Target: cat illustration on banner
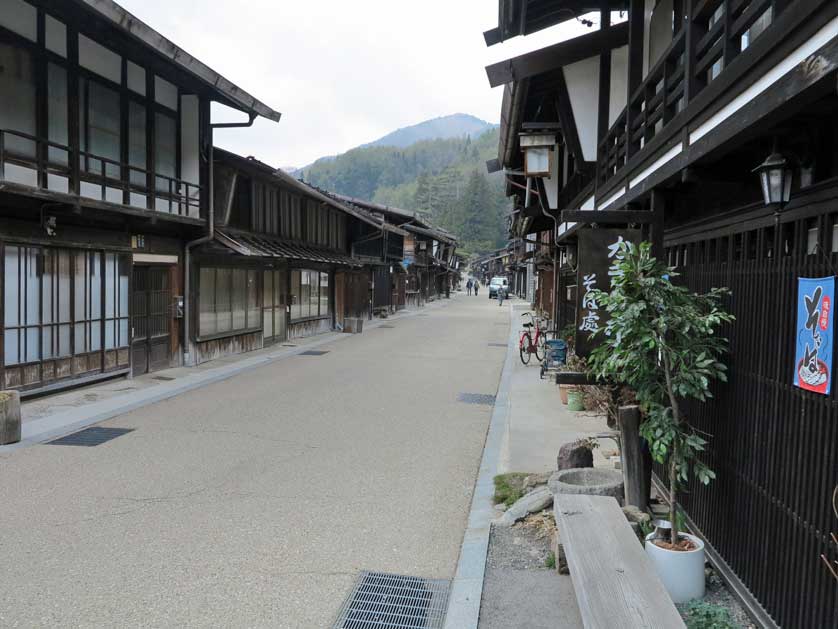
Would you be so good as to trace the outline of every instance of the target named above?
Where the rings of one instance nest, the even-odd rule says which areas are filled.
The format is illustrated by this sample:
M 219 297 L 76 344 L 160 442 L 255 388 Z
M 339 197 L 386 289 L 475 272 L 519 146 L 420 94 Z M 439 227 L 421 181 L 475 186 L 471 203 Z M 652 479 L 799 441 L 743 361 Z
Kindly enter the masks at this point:
M 798 308 L 795 371 L 794 384 L 800 388 L 817 393 L 829 395 L 831 387 L 832 354 L 834 319 L 832 311 L 835 289 L 835 276 L 824 278 L 798 278 Z

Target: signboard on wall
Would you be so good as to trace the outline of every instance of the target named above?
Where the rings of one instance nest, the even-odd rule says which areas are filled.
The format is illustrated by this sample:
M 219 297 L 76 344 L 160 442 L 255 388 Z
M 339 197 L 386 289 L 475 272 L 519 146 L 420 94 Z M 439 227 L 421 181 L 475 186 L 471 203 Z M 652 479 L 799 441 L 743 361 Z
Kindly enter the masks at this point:
M 614 272 L 611 268 L 619 254 L 619 244 L 624 241 L 636 244 L 641 241 L 641 231 L 637 229 L 619 227 L 597 228 L 584 227 L 578 231 L 577 300 L 576 315 L 576 339 L 575 350 L 577 355 L 587 357 L 592 349 L 602 341 L 602 335 L 592 336 L 599 330 L 605 328 L 608 320 L 607 311 L 597 303 L 592 291 L 597 289 L 607 292 L 611 289 L 611 280 Z
M 823 278 L 798 278 L 798 289 L 795 363 L 793 385 L 806 390 L 826 395 L 831 392 L 834 319 L 833 313 L 836 277 L 832 276 Z

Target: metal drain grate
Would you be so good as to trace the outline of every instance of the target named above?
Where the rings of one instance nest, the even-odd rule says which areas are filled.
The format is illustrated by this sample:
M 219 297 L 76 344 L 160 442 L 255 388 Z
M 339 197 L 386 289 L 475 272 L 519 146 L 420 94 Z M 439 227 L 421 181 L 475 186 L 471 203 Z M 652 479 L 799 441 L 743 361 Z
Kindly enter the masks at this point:
M 385 324 L 381 324 L 383 325 L 377 326 L 381 329 L 393 329 L 396 327 L 393 325 Z
M 493 405 L 495 402 L 495 396 L 490 394 L 468 393 L 460 393 L 458 396 L 458 401 L 469 404 L 484 405 Z
M 507 344 L 505 343 L 488 343 L 488 346 L 491 347 L 507 347 Z
M 321 356 L 326 354 L 330 352 L 323 350 L 306 350 L 297 355 L 304 356 Z
M 297 347 L 297 345 L 293 344 L 285 343 L 287 344 L 282 344 L 282 347 Z
M 156 376 L 152 377 L 153 380 L 164 381 L 171 381 L 176 379 L 174 377 L 159 375 L 160 376 Z
M 361 573 L 343 606 L 332 629 L 442 629 L 449 596 L 450 582 L 446 580 L 434 580 L 417 577 L 365 571 Z
M 123 428 L 95 427 L 90 427 L 75 433 L 70 434 L 47 443 L 51 445 L 63 445 L 93 447 L 100 445 L 106 442 L 133 431 L 135 429 Z

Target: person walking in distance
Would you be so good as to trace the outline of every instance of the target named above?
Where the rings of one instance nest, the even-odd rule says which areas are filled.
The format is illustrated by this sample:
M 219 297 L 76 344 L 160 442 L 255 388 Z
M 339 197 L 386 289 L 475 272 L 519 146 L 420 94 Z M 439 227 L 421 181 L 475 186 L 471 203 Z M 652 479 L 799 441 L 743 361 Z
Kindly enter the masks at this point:
M 502 285 L 498 287 L 497 292 L 497 297 L 499 306 L 502 306 L 503 300 L 507 297 L 506 288 Z
M 472 292 L 473 283 L 471 279 L 469 279 L 466 285 L 467 291 L 467 295 L 471 296 Z
M 479 281 L 475 279 L 474 284 L 474 295 L 476 296 L 478 295 L 479 287 Z

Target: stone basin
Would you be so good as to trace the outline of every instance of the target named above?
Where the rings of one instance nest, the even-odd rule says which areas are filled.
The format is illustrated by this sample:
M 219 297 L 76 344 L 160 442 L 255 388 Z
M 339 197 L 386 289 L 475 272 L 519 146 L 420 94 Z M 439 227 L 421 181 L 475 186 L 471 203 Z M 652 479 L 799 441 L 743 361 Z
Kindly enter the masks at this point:
M 610 496 L 616 498 L 621 505 L 623 503 L 624 493 L 623 477 L 620 471 L 601 468 L 571 468 L 569 469 L 556 471 L 551 476 L 548 483 L 550 490 L 555 494 L 576 494 Z

